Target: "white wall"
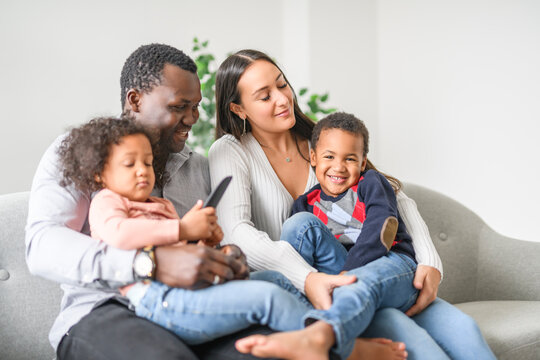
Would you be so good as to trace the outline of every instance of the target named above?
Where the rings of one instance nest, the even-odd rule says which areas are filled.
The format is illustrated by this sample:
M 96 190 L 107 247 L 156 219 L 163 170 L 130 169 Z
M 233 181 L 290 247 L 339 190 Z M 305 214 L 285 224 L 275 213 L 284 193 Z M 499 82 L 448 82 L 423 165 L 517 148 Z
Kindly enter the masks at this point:
M 402 179 L 424 185 L 449 195 L 476 211 L 486 222 L 501 233 L 518 238 L 539 241 L 537 222 L 540 216 L 538 182 L 540 175 L 540 143 L 538 139 L 540 132 L 540 1 L 439 1 L 419 0 L 397 1 L 384 0 L 378 2 L 379 125 L 380 161 L 384 168 Z
M 2 131 L 0 135 L 0 155 L 4 170 L 0 179 L 0 193 L 28 190 L 34 170 L 43 151 L 58 134 L 97 115 L 119 114 L 119 73 L 125 59 L 139 44 L 162 42 L 190 51 L 192 37 L 210 40 L 211 48 L 221 62 L 227 52 L 249 47 L 265 50 L 280 63 L 296 89 L 307 86 L 318 93 L 330 91 L 330 105 L 356 114 L 365 120 L 372 134 L 372 158 L 378 166 L 406 181 L 422 184 L 451 196 L 473 209 L 493 227 L 505 235 L 539 241 L 535 223 L 540 214 L 537 208 L 540 198 L 535 186 L 540 174 L 540 164 L 535 158 L 540 152 L 536 136 L 540 133 L 538 100 L 540 96 L 540 3 L 535 1 L 513 1 L 345 0 L 284 0 L 277 2 L 247 0 L 167 1 L 36 1 L 3 0 L 0 4 L 0 97 Z
M 228 52 L 251 47 L 262 49 L 278 59 L 282 56 L 282 7 L 272 2 L 244 0 L 226 1 L 215 0 L 197 1 L 155 0 L 82 1 L 54 0 L 49 1 L 1 0 L 0 8 L 0 102 L 2 130 L 0 134 L 0 153 L 3 169 L 0 181 L 0 193 L 29 190 L 34 171 L 43 152 L 54 138 L 71 126 L 85 122 L 98 115 L 117 114 L 121 113 L 119 83 L 120 71 L 127 56 L 140 45 L 154 42 L 167 43 L 191 53 L 192 37 L 197 36 L 203 40 L 210 40 L 210 50 L 223 59 Z

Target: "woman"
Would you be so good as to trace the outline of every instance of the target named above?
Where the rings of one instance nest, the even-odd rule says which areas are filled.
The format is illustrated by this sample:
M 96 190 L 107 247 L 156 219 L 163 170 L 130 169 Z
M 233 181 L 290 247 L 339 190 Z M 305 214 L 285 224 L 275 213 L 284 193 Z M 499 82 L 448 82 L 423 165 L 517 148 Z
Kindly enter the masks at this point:
M 243 50 L 227 58 L 219 68 L 216 83 L 217 121 L 217 139 L 209 152 L 210 168 L 213 188 L 224 176 L 233 175 L 233 180 L 217 211 L 227 242 L 236 244 L 246 253 L 250 268 L 277 270 L 289 278 L 296 288 L 305 293 L 316 309 L 330 308 L 332 289 L 355 281 L 354 277 L 323 274 L 308 265 L 289 243 L 279 241 L 282 223 L 289 215 L 293 201 L 316 183 L 315 175 L 309 164 L 309 140 L 314 123 L 298 108 L 293 91 L 283 73 L 271 58 L 259 51 Z M 439 326 L 431 321 L 422 321 L 421 317 L 410 319 L 399 311 L 379 311 L 366 333 L 370 336 L 382 336 L 405 342 L 410 355 L 422 354 L 425 358 L 448 358 L 438 343 L 447 349 L 462 350 L 464 343 L 480 334 L 472 319 L 438 298 L 429 308 L 430 312 L 452 313 L 454 327 L 444 324 Z M 399 210 L 412 237 L 419 265 L 414 286 L 421 290 L 418 301 L 406 314 L 415 315 L 435 299 L 442 271 L 440 260 L 414 202 L 400 191 L 397 195 Z M 396 349 L 400 345 L 395 343 L 377 343 L 364 341 L 356 348 L 366 351 L 381 350 L 381 356 L 395 356 L 387 349 Z M 451 357 L 460 358 L 460 353 L 448 353 Z M 432 336 L 427 335 L 423 329 L 427 330 Z M 439 317 L 431 314 L 430 319 Z

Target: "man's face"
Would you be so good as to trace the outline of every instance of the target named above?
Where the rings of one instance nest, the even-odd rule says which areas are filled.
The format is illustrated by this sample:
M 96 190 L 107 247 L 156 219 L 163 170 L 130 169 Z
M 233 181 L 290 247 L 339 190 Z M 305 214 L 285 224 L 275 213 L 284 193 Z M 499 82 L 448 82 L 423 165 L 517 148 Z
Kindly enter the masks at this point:
M 150 128 L 160 130 L 160 141 L 169 152 L 178 152 L 182 150 L 188 138 L 188 133 L 199 117 L 198 107 L 201 100 L 200 82 L 196 74 L 182 69 L 174 65 L 166 64 L 163 71 L 161 84 L 153 88 L 148 92 L 139 93 L 138 100 L 135 106 L 131 105 L 131 112 L 140 123 Z

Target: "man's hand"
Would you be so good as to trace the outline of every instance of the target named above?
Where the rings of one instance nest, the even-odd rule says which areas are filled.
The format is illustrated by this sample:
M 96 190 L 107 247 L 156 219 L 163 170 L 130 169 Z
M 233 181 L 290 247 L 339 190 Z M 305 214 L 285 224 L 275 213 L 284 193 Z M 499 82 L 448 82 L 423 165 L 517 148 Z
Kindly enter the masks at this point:
M 406 315 L 413 316 L 419 313 L 436 299 L 441 277 L 440 272 L 434 267 L 423 265 L 419 265 L 416 271 L 414 281 L 413 283 L 416 289 L 420 290 L 416 303 L 406 312 Z
M 225 255 L 223 252 L 206 246 L 189 245 L 169 246 L 159 246 L 155 248 L 156 264 L 156 279 L 165 284 L 172 287 L 191 289 L 203 288 L 212 284 L 216 278 L 215 275 L 219 276 L 220 283 L 233 279 L 242 266 L 239 261 L 230 256 Z
M 235 271 L 234 279 L 239 280 L 243 280 L 249 278 L 249 270 L 247 262 L 247 259 L 245 255 L 238 246 L 231 244 L 230 245 L 226 245 L 220 249 L 223 253 L 231 257 L 237 261 L 241 265 Z
M 325 310 L 329 309 L 332 304 L 332 295 L 334 288 L 345 285 L 348 285 L 356 281 L 356 276 L 352 275 L 331 275 L 319 272 L 312 272 L 308 274 L 305 283 L 305 294 L 316 309 Z

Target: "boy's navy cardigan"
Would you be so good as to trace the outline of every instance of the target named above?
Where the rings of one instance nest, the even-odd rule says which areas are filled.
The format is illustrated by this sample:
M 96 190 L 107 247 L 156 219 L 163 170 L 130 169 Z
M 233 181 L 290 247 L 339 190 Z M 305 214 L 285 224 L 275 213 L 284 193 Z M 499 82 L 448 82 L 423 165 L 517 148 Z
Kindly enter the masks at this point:
M 361 174 L 357 184 L 336 197 L 325 195 L 319 183 L 302 195 L 294 202 L 291 215 L 304 211 L 311 212 L 327 225 L 336 238 L 348 249 L 348 255 L 343 270 L 347 271 L 364 265 L 386 254 L 388 250 L 381 241 L 380 232 L 387 217 L 393 216 L 398 219 L 398 231 L 390 251 L 406 254 L 414 260 L 415 256 L 411 237 L 407 232 L 404 223 L 397 210 L 397 200 L 393 189 L 385 177 L 375 170 L 369 170 Z

